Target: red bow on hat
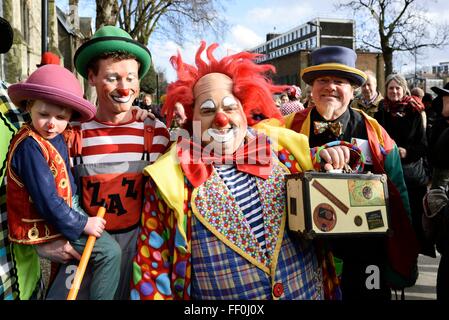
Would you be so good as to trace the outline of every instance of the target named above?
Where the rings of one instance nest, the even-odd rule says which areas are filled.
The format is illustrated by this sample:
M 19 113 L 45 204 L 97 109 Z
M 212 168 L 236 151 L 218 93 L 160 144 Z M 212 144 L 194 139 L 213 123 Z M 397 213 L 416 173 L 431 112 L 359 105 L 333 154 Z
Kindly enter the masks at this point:
M 198 187 L 208 179 L 212 173 L 213 169 L 213 164 L 234 164 L 238 171 L 244 172 L 261 178 L 266 179 L 270 176 L 272 168 L 270 144 L 266 136 L 261 135 L 252 138 L 240 148 L 236 150 L 234 154 L 230 155 L 217 156 L 208 154 L 206 150 L 193 140 L 180 137 L 177 146 L 177 154 L 182 168 L 187 178 L 194 187 Z

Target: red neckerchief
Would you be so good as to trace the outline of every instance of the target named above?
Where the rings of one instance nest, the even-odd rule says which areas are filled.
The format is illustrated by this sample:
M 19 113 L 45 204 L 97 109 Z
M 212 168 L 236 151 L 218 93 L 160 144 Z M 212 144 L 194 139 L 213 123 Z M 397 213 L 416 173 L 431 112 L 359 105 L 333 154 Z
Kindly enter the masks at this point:
M 419 101 L 416 97 L 412 96 L 404 96 L 401 101 L 392 101 L 387 98 L 384 99 L 384 103 L 385 109 L 387 112 L 391 112 L 393 114 L 400 112 L 405 112 L 407 108 L 409 108 L 417 112 L 422 112 L 425 108 L 421 101 Z
M 231 164 L 235 165 L 238 171 L 244 172 L 265 179 L 267 179 L 271 173 L 272 168 L 270 144 L 266 136 L 260 135 L 250 139 L 232 155 L 218 156 L 210 155 L 208 152 L 192 139 L 187 139 L 180 137 L 177 144 L 177 155 L 184 173 L 193 186 L 197 187 L 204 183 L 209 178 L 213 171 L 213 164 Z

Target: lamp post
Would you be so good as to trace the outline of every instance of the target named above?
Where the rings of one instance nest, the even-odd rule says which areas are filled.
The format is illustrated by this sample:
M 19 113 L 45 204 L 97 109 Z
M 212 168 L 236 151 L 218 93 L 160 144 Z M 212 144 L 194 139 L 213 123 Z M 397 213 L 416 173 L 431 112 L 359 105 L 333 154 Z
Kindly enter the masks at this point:
M 405 78 L 405 72 L 404 67 L 407 67 L 408 65 L 408 63 L 406 63 L 402 65 L 400 69 L 401 76 L 402 74 Z
M 159 83 L 159 75 L 157 71 L 156 72 L 156 99 L 157 103 L 160 103 L 159 99 L 160 99 Z
M 417 86 L 417 48 L 414 48 L 414 80 L 413 85 L 416 86 Z

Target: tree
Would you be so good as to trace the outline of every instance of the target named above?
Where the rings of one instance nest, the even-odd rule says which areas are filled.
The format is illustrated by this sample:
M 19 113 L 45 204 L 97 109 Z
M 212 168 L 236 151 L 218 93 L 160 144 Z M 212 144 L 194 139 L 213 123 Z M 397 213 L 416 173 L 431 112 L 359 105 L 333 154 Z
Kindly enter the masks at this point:
M 146 45 L 152 35 L 157 34 L 158 38 L 163 39 L 171 39 L 180 44 L 192 35 L 205 35 L 212 31 L 217 37 L 222 37 L 227 27 L 227 22 L 218 14 L 224 10 L 220 0 L 102 0 L 97 2 L 97 7 L 96 24 L 97 28 L 105 24 L 114 25 L 118 22 L 119 26 L 130 34 L 133 38 Z
M 154 69 L 153 64 L 150 69 L 146 75 L 142 78 L 140 84 L 142 92 L 143 91 L 154 95 L 154 99 L 155 103 L 160 103 L 159 99 L 166 91 L 167 81 L 163 72 L 159 72 Z
M 116 25 L 117 21 L 117 17 L 119 8 L 117 0 L 96 0 L 96 30 L 105 25 Z
M 435 48 L 447 45 L 449 41 L 449 30 L 446 25 L 432 21 L 426 16 L 427 10 L 423 5 L 427 2 L 421 0 L 419 5 L 417 0 L 352 0 L 337 6 L 342 9 L 352 9 L 359 23 L 360 31 L 357 38 L 362 44 L 374 49 L 382 51 L 385 64 L 385 75 L 393 73 L 393 54 L 399 52 L 408 52 L 416 56 L 417 50 L 421 48 L 428 47 Z

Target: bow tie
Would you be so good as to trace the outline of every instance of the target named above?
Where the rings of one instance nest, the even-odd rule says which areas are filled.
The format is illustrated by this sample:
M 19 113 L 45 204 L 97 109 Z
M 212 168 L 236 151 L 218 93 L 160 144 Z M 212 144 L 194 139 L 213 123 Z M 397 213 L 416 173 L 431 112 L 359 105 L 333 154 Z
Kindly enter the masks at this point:
M 327 130 L 331 131 L 336 137 L 339 137 L 343 132 L 343 126 L 341 122 L 326 122 L 314 121 L 314 134 L 319 134 L 323 133 Z
M 194 187 L 198 187 L 209 178 L 213 171 L 213 164 L 231 164 L 235 165 L 238 171 L 244 172 L 264 179 L 268 178 L 272 171 L 271 152 L 270 144 L 266 136 L 260 135 L 251 139 L 241 147 L 233 154 L 220 156 L 208 155 L 200 145 L 196 143 L 191 139 L 179 138 L 177 146 L 177 154 L 182 168 L 187 178 Z

